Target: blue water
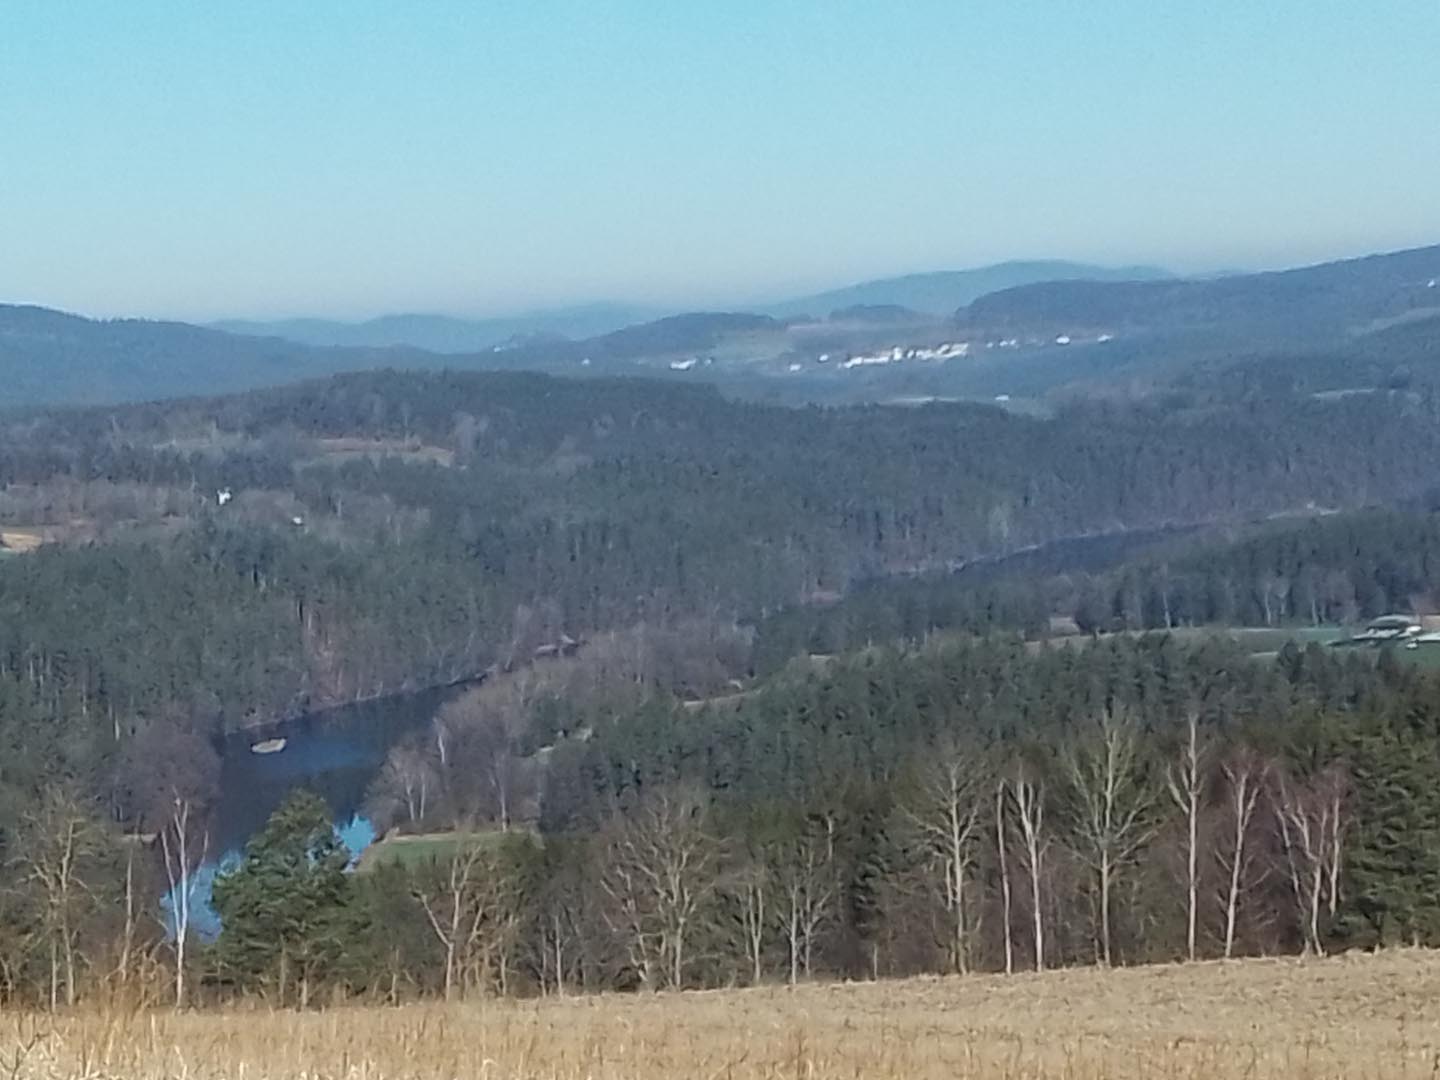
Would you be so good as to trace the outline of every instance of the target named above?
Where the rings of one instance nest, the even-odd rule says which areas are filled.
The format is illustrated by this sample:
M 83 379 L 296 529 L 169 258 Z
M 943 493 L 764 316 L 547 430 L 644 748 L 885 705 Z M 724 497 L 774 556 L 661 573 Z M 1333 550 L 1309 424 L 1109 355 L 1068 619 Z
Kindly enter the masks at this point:
M 215 877 L 239 865 L 246 841 L 263 828 L 270 815 L 296 790 L 309 789 L 324 798 L 331 810 L 337 835 L 351 853 L 352 862 L 376 839 L 374 826 L 362 813 L 366 792 L 391 747 L 410 733 L 427 731 L 440 705 L 457 691 L 452 689 L 416 693 L 310 714 L 273 731 L 228 737 L 221 750 L 220 796 L 211 823 L 210 850 L 220 853 L 190 875 L 188 882 L 192 929 L 202 940 L 213 940 L 221 926 L 210 902 Z M 257 756 L 250 749 L 254 741 L 274 735 L 286 738 L 284 751 Z M 161 899 L 167 928 L 173 937 L 176 896 L 173 891 Z

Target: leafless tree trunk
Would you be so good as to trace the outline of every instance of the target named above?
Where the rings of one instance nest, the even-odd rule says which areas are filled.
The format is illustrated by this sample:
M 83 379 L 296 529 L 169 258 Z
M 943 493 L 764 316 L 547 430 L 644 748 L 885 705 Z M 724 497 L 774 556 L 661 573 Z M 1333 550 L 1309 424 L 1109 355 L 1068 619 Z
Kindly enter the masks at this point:
M 1020 840 L 1021 860 L 1030 882 L 1033 925 L 1033 950 L 1034 970 L 1041 971 L 1045 966 L 1045 943 L 1042 893 L 1045 870 L 1044 863 L 1051 839 L 1044 825 L 1044 793 L 1039 781 L 1032 780 L 1022 765 L 1010 788 L 1017 832 Z
M 761 858 L 753 858 L 741 871 L 737 888 L 741 928 L 748 960 L 751 968 L 751 985 L 760 985 L 763 980 L 763 969 L 765 938 L 772 918 L 770 907 L 770 871 Z
M 127 843 L 124 891 L 124 923 L 122 932 L 121 949 L 116 969 L 119 983 L 127 988 L 130 980 L 130 967 L 135 935 L 134 854 L 134 843 Z
M 1012 918 L 1012 896 L 1007 854 L 1008 844 L 1005 809 L 1007 788 L 1006 781 L 1002 777 L 996 785 L 995 812 L 997 854 L 1002 900 L 1002 920 L 1004 963 L 1004 970 L 1007 975 L 1014 972 L 1014 956 Z
M 1207 749 L 1200 738 L 1198 712 L 1193 709 L 1187 714 L 1186 737 L 1178 762 L 1169 767 L 1166 774 L 1167 788 L 1172 800 L 1184 818 L 1186 830 L 1186 909 L 1187 923 L 1186 956 L 1192 962 L 1197 958 L 1197 937 L 1199 886 L 1199 820 L 1204 789 Z
M 192 877 L 195 869 L 203 863 L 208 852 L 208 832 L 202 831 L 198 853 L 195 849 L 196 840 L 192 828 L 192 803 L 177 793 L 173 798 L 168 817 L 161 825 L 160 837 L 172 906 L 175 958 L 174 1004 L 177 1010 L 184 1008 L 186 985 L 185 979 L 187 946 L 191 931 Z
M 1071 746 L 1066 759 L 1075 806 L 1074 833 L 1080 857 L 1094 872 L 1098 895 L 1100 962 L 1107 967 L 1113 963 L 1112 919 L 1112 893 L 1118 875 L 1153 837 L 1152 794 L 1144 784 L 1137 729 L 1128 714 L 1109 708 L 1099 715 L 1092 731 Z
M 1230 847 L 1218 856 L 1222 867 L 1228 870 L 1228 881 L 1224 895 L 1224 957 L 1229 960 L 1233 956 L 1238 913 L 1249 862 L 1247 841 L 1260 796 L 1264 787 L 1265 769 L 1252 753 L 1242 750 L 1231 755 L 1221 766 L 1227 785 L 1227 800 L 1232 820 Z

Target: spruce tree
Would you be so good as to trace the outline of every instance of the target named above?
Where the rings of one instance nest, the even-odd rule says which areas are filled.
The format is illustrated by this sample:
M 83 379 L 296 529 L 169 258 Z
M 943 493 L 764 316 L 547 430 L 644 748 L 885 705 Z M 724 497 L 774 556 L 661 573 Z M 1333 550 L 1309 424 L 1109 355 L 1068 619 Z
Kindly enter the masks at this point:
M 351 883 L 346 872 L 350 854 L 335 834 L 328 807 L 318 795 L 298 791 L 273 813 L 264 830 L 247 843 L 243 864 L 215 880 L 213 902 L 223 924 L 216 951 L 223 972 L 243 986 L 272 988 L 281 1006 L 292 1000 L 304 1008 L 317 985 L 336 980 L 357 926 L 351 903 Z
M 1429 747 L 1387 725 L 1358 734 L 1350 751 L 1353 792 L 1348 818 L 1354 823 L 1348 843 L 1344 907 L 1336 929 L 1343 938 L 1357 945 L 1434 944 L 1440 941 L 1440 787 L 1432 743 Z

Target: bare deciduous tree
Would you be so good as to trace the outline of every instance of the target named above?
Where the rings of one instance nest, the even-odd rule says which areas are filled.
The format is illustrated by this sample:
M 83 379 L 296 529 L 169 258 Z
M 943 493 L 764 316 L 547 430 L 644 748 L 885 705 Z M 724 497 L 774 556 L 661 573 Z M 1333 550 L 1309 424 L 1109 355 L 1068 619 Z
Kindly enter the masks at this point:
M 439 786 L 439 775 L 434 757 L 428 747 L 407 741 L 392 748 L 368 793 L 367 802 L 372 819 L 382 828 L 401 816 L 412 826 L 427 817 Z
M 750 969 L 751 985 L 762 984 L 766 941 L 773 917 L 772 904 L 772 870 L 764 854 L 750 856 L 733 874 L 731 889 L 736 905 L 740 931 Z
M 775 877 L 781 899 L 780 922 L 788 953 L 788 977 L 791 985 L 796 985 L 801 974 L 808 978 L 813 970 L 814 947 L 820 931 L 831 915 L 836 893 L 832 834 L 821 835 L 814 827 L 809 827 L 779 849 Z
M 482 837 L 460 835 L 450 856 L 427 877 L 422 874 L 413 892 L 444 952 L 443 990 L 446 1000 L 452 1000 L 467 980 L 472 984 L 482 981 L 500 934 L 505 930 L 505 906 L 509 886 L 492 846 Z
M 717 888 L 721 845 L 708 831 L 706 803 L 695 791 L 674 788 L 651 795 L 630 814 L 612 819 L 601 846 L 600 886 L 608 901 L 606 916 L 613 930 L 624 940 L 631 964 L 647 988 L 683 987 L 692 938 Z
M 1100 712 L 1088 731 L 1072 743 L 1065 759 L 1075 806 L 1072 826 L 1077 854 L 1093 873 L 1097 895 L 1097 912 L 1100 962 L 1106 966 L 1113 964 L 1112 897 L 1117 876 L 1132 862 L 1154 834 L 1152 815 L 1154 797 L 1144 778 L 1136 726 L 1129 714 L 1113 707 Z
M 1340 769 L 1331 767 L 1309 778 L 1296 778 L 1277 768 L 1272 773 L 1272 805 L 1284 853 L 1306 954 L 1324 955 L 1320 916 L 1327 908 L 1332 914 L 1337 904 L 1343 823 L 1341 819 L 1345 781 Z
M 63 995 L 65 1005 L 74 1006 L 78 996 L 79 935 L 84 918 L 99 904 L 96 888 L 100 860 L 107 850 L 106 834 L 100 824 L 80 799 L 64 789 L 52 789 L 43 796 L 38 807 L 22 817 L 15 857 L 22 883 L 32 889 L 39 906 L 43 931 L 49 947 L 49 1007 L 57 1008 Z
M 1043 891 L 1046 858 L 1051 841 L 1044 819 L 1044 793 L 1042 785 L 1022 763 L 1010 785 L 1011 804 L 1014 810 L 1014 828 L 1020 847 L 1020 859 L 1030 883 L 1033 938 L 1033 964 L 1036 972 L 1045 968 L 1045 949 Z
M 1197 935 L 1200 874 L 1199 851 L 1200 818 L 1207 774 L 1209 751 L 1208 743 L 1201 737 L 1198 711 L 1192 708 L 1187 715 L 1184 742 L 1177 760 L 1166 769 L 1166 786 L 1172 800 L 1183 818 L 1185 827 L 1186 880 L 1186 958 L 1193 962 L 1197 955 Z
M 174 1003 L 177 1009 L 183 1008 L 185 1003 L 187 946 L 191 935 L 192 910 L 195 872 L 206 861 L 209 845 L 208 832 L 198 822 L 194 806 L 190 799 L 177 792 L 173 798 L 168 816 L 161 824 L 160 840 L 169 891 L 175 956 Z
M 995 822 L 997 859 L 1002 901 L 1002 923 L 1004 970 L 1007 975 L 1014 972 L 1014 950 L 1012 920 L 1012 889 L 1009 875 L 1007 851 L 1009 844 L 1006 826 L 1006 804 L 1007 784 L 1003 777 L 997 781 L 995 793 Z
M 1233 957 L 1237 923 L 1245 883 L 1249 876 L 1251 861 L 1250 832 L 1258 804 L 1265 785 L 1267 769 L 1254 753 L 1242 748 L 1231 753 L 1220 765 L 1226 784 L 1226 804 L 1229 817 L 1229 844 L 1218 851 L 1217 858 L 1226 878 L 1222 901 L 1224 917 L 1223 940 L 1223 954 L 1226 959 Z
M 949 918 L 949 949 L 953 970 L 959 974 L 968 973 L 970 948 L 967 885 L 973 867 L 975 846 L 980 833 L 984 793 L 984 774 L 976 755 L 967 754 L 957 747 L 938 752 L 922 772 L 910 804 L 904 808 L 905 817 L 918 835 L 926 866 L 940 878 L 942 899 Z

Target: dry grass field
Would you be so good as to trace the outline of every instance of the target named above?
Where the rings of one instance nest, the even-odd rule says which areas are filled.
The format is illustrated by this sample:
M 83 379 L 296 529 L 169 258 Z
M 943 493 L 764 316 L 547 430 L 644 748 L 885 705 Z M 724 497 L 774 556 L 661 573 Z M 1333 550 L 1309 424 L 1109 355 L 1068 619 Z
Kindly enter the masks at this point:
M 1131 1078 L 1218 1080 L 1417 1078 L 1440 1076 L 1440 953 L 1397 952 L 1316 962 L 1281 960 L 965 979 L 931 979 L 873 984 L 518 1002 L 337 1009 L 303 1014 L 254 1011 L 0 1018 L 0 1079 L 208 1078 L 461 1078 L 575 1080 L 751 1080 L 783 1078 L 1127 1080 Z

